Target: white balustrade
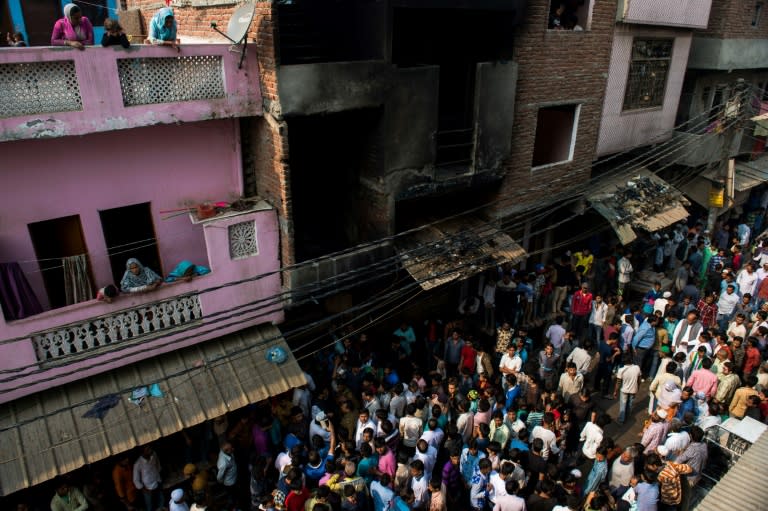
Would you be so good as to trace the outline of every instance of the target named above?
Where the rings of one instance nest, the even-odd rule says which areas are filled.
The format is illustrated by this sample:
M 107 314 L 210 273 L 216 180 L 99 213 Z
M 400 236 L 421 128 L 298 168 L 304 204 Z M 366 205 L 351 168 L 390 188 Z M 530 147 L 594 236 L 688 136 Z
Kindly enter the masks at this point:
M 182 326 L 202 319 L 202 312 L 198 295 L 193 294 L 175 297 L 171 299 L 117 312 L 109 316 L 99 317 L 80 323 L 66 325 L 56 329 L 31 335 L 39 362 L 48 362 L 129 342 L 141 340 L 164 331 Z

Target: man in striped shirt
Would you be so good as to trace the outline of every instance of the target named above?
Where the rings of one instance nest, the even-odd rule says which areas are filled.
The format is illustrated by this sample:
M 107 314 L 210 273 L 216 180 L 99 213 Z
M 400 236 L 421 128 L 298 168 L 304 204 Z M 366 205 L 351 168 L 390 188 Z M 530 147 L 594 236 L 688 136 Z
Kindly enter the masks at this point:
M 683 482 L 681 476 L 693 473 L 693 469 L 688 465 L 664 460 L 668 453 L 668 449 L 661 444 L 656 450 L 657 454 L 661 457 L 661 463 L 658 467 L 658 480 L 660 492 L 660 498 L 659 502 L 667 508 L 676 509 L 682 501 L 682 486 Z M 647 460 L 646 464 L 651 466 L 651 461 Z

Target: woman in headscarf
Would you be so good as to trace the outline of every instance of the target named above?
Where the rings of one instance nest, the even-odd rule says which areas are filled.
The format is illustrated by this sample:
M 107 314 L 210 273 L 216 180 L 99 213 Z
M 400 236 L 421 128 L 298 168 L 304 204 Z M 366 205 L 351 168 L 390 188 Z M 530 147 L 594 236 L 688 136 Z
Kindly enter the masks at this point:
M 126 270 L 120 283 L 121 291 L 125 293 L 135 293 L 149 291 L 158 287 L 162 282 L 162 278 L 151 269 L 144 266 L 135 258 L 130 258 L 126 263 Z
M 149 37 L 146 42 L 147 44 L 162 45 L 169 45 L 177 48 L 179 41 L 176 37 L 177 33 L 177 24 L 174 15 L 173 8 L 166 7 L 159 10 L 153 17 L 150 23 L 150 32 Z
M 85 45 L 93 45 L 94 41 L 94 36 L 93 27 L 90 21 L 82 15 L 81 9 L 73 3 L 69 3 L 63 8 L 64 16 L 55 23 L 51 39 L 51 44 L 55 46 L 71 46 L 81 50 L 85 49 Z

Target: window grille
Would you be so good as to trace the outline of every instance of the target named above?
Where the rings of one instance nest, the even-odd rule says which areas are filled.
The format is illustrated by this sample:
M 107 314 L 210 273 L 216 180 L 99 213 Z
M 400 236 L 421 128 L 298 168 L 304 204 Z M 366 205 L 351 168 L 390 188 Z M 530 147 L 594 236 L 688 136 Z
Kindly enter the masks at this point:
M 624 111 L 657 107 L 663 105 L 674 40 L 672 39 L 634 39 L 632 49 L 632 54 L 623 107 Z
M 77 111 L 82 110 L 82 100 L 73 60 L 0 64 L 0 117 L 7 118 L 32 114 Z
M 230 256 L 233 260 L 245 258 L 258 255 L 258 245 L 256 233 L 255 221 L 240 222 L 242 223 L 233 224 L 228 227 L 229 242 L 230 248 Z
M 223 98 L 225 95 L 222 62 L 221 56 L 186 56 L 184 57 L 118 59 L 118 70 L 124 105 L 131 106 Z

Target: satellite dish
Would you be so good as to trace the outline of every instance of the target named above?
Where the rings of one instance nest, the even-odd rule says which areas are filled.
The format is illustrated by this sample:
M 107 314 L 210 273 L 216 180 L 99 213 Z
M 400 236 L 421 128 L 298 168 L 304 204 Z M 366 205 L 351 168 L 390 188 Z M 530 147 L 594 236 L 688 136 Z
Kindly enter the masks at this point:
M 241 56 L 238 68 L 242 68 L 242 64 L 246 53 L 247 45 L 247 36 L 252 22 L 255 15 L 255 2 L 246 2 L 234 11 L 229 21 L 226 34 L 218 29 L 215 22 L 211 22 L 211 28 L 228 39 L 235 45 L 243 45 L 239 52 Z

